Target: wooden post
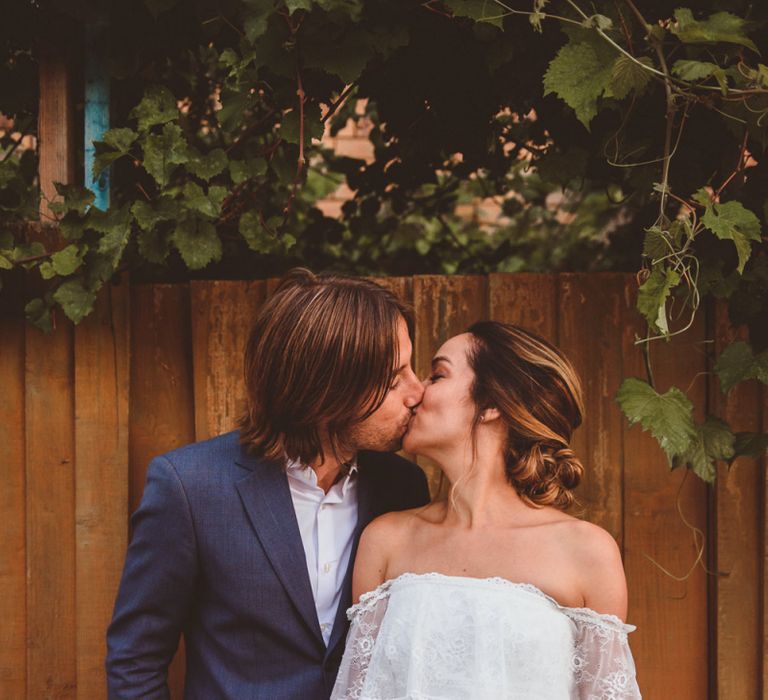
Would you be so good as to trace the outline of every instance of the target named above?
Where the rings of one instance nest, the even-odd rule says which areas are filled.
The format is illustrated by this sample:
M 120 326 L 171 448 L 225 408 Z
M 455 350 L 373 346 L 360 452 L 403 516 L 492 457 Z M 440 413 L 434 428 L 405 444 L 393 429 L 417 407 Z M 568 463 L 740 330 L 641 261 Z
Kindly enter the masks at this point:
M 40 216 L 43 221 L 50 221 L 52 216 L 48 204 L 58 197 L 53 182 L 73 183 L 75 173 L 73 94 L 73 82 L 71 53 L 63 41 L 47 38 L 40 43 L 39 58 L 39 87 L 40 95 L 38 132 L 39 146 Z

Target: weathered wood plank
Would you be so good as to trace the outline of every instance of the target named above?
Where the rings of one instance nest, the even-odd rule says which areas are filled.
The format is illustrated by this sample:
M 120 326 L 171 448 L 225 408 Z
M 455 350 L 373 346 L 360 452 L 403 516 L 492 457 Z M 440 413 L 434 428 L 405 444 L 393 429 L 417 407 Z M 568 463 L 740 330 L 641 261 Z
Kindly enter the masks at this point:
M 572 446 L 585 468 L 584 480 L 576 492 L 579 504 L 575 509 L 584 511 L 582 516 L 608 530 L 621 545 L 623 541 L 623 464 L 622 415 L 614 397 L 622 381 L 621 323 L 628 313 L 624 291 L 628 276 L 623 274 L 599 273 L 559 274 L 559 346 L 573 364 L 582 382 L 584 405 L 583 425 L 574 433 Z
M 0 538 L 0 652 L 0 698 L 24 698 L 26 694 L 26 621 L 25 522 L 25 383 L 24 379 L 25 349 L 25 326 L 20 295 L 8 287 L 0 295 L 0 413 L 0 512 L 3 524 L 3 534 Z
M 192 330 L 192 344 L 194 379 L 195 429 L 197 441 L 235 429 L 244 408 L 245 392 L 243 377 L 243 359 L 245 346 L 258 310 L 266 298 L 266 284 L 261 281 L 244 282 L 236 281 L 202 281 L 190 283 Z
M 731 467 L 719 464 L 715 489 L 716 552 L 716 646 L 717 697 L 721 700 L 733 700 L 758 696 L 760 689 L 761 657 L 761 573 L 760 560 L 761 538 L 762 467 L 760 460 L 741 457 Z M 725 419 L 734 431 L 761 431 L 762 387 L 756 381 L 740 384 L 725 397 L 716 376 L 710 375 L 710 404 L 713 414 Z M 732 341 L 746 339 L 746 333 L 736 335 L 730 326 L 726 306 L 720 303 L 714 310 L 714 347 L 717 355 Z
M 549 274 L 529 273 L 495 273 L 488 276 L 490 317 L 495 320 L 520 326 L 539 335 L 554 344 L 558 343 L 558 318 L 559 310 L 557 298 L 558 290 L 557 276 Z
M 418 377 L 427 377 L 431 367 L 431 359 L 442 344 L 449 338 L 464 331 L 474 322 L 488 317 L 487 279 L 479 276 L 416 276 L 413 280 L 413 297 L 418 316 L 416 325 L 415 368 Z M 426 474 L 433 499 L 447 495 L 448 483 L 441 472 L 430 460 L 418 459 Z
M 77 467 L 76 492 L 76 604 L 78 697 L 104 698 L 106 690 L 104 663 L 105 630 L 109 623 L 122 569 L 128 534 L 127 520 L 129 475 L 128 466 L 129 312 L 129 286 L 125 283 L 119 286 L 110 286 L 102 290 L 93 313 L 75 329 L 75 444 Z
M 40 204 L 41 220 L 46 221 L 52 217 L 49 207 L 50 202 L 59 199 L 53 182 L 70 183 L 74 181 L 75 166 L 73 101 L 74 97 L 74 87 L 71 72 L 71 54 L 66 44 L 67 39 L 57 40 L 50 37 L 40 43 L 39 68 L 39 87 L 40 91 L 38 125 L 39 163 L 38 170 L 41 193 Z M 62 37 L 68 37 L 68 32 L 62 31 Z
M 701 566 L 693 566 L 698 556 L 697 540 L 687 522 L 707 535 L 707 488 L 701 480 L 681 469 L 671 473 L 666 458 L 653 438 L 635 426 L 625 431 L 624 442 L 624 536 L 625 566 L 629 589 L 629 622 L 639 627 L 630 640 L 637 664 L 640 687 L 644 697 L 699 700 L 708 697 L 708 654 L 707 575 Z M 704 406 L 705 380 L 693 378 L 705 371 L 704 322 L 700 319 L 689 331 L 669 344 L 658 342 L 651 344 L 656 389 L 663 393 L 672 385 L 689 390 L 688 394 L 697 406 Z M 626 288 L 628 316 L 621 324 L 623 330 L 624 376 L 645 377 L 642 353 L 634 343 L 635 334 L 642 335 L 643 330 L 634 307 L 636 283 L 630 280 Z M 683 580 L 676 580 L 670 574 L 687 577 Z
M 48 336 L 30 325 L 26 327 L 25 396 L 26 470 L 27 505 L 26 510 L 27 553 L 27 695 L 31 698 L 74 698 L 76 693 L 75 616 L 75 488 L 73 330 L 69 322 L 59 317 L 58 327 Z
M 195 440 L 193 377 L 191 354 L 191 329 L 188 285 L 178 284 L 134 285 L 131 296 L 130 425 L 129 431 L 130 511 L 135 510 L 141 498 L 148 464 L 152 457 Z M 169 671 L 169 684 L 174 698 L 182 697 L 184 669 L 183 643 Z

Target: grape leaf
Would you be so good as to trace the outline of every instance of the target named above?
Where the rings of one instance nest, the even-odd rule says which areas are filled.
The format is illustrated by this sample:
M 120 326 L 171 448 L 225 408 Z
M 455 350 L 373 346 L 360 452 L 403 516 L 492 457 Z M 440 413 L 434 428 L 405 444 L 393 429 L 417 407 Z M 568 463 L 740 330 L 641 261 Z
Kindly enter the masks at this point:
M 735 455 L 735 437 L 726 423 L 715 417 L 709 416 L 704 423 L 696 426 L 696 436 L 687 450 L 676 457 L 674 461 L 675 466 L 686 464 L 703 480 L 709 483 L 714 481 L 716 473 L 716 461 L 729 461 Z
M 221 259 L 222 251 L 221 241 L 214 225 L 210 222 L 195 218 L 188 218 L 179 222 L 171 235 L 171 239 L 178 250 L 187 266 L 191 269 L 201 269 L 210 263 Z
M 759 220 L 755 214 L 736 201 L 732 201 L 722 204 L 714 202 L 708 204 L 704 215 L 700 221 L 721 240 L 732 240 L 736 248 L 738 259 L 738 270 L 741 275 L 751 254 L 751 241 L 759 242 L 761 238 L 761 229 Z
M 687 396 L 676 387 L 670 388 L 665 394 L 661 395 L 645 382 L 636 378 L 626 378 L 617 392 L 616 398 L 631 425 L 638 422 L 657 439 L 672 464 L 673 456 L 685 453 L 690 447 L 697 434 L 692 417 L 693 406 Z
M 672 67 L 672 73 L 683 80 L 692 81 L 700 80 L 710 77 L 719 67 L 715 63 L 681 59 L 676 61 Z
M 75 323 L 79 323 L 84 318 L 93 310 L 96 294 L 84 287 L 82 280 L 78 279 L 70 279 L 61 284 L 53 294 L 53 298 L 62 308 L 67 317 Z
M 638 292 L 637 307 L 640 312 L 648 321 L 651 326 L 664 333 L 668 332 L 666 317 L 666 301 L 672 290 L 680 281 L 680 275 L 671 268 L 663 268 L 656 265 L 647 280 L 643 283 Z
M 192 173 L 203 180 L 208 181 L 225 170 L 228 164 L 228 160 L 224 150 L 217 148 L 204 155 L 197 153 L 191 152 L 190 159 L 186 164 L 186 168 Z
M 445 0 L 445 5 L 449 7 L 455 16 L 460 17 L 467 17 L 479 22 L 485 22 L 501 28 L 503 27 L 502 19 L 503 9 L 497 3 L 492 0 Z
M 720 42 L 738 44 L 759 53 L 757 48 L 753 41 L 746 36 L 745 31 L 748 25 L 747 21 L 729 12 L 719 12 L 712 15 L 705 20 L 701 21 L 694 19 L 692 11 L 687 8 L 677 8 L 674 14 L 676 22 L 669 27 L 671 33 L 675 35 L 684 43 L 699 43 L 708 44 Z
M 618 56 L 612 67 L 610 86 L 611 95 L 617 99 L 623 99 L 633 92 L 640 94 L 651 79 L 651 73 L 630 58 L 622 54 Z M 653 63 L 649 58 L 641 56 L 638 60 L 644 65 L 653 68 Z
M 729 344 L 720 355 L 715 363 L 714 370 L 720 380 L 722 391 L 727 395 L 737 383 L 750 379 L 756 379 L 768 385 L 768 349 L 754 356 L 751 346 L 742 340 Z
M 175 98 L 168 88 L 156 84 L 147 89 L 141 102 L 131 111 L 130 116 L 137 119 L 139 131 L 147 131 L 153 126 L 167 123 L 175 119 L 180 115 Z
M 165 124 L 161 135 L 152 134 L 148 135 L 144 143 L 143 150 L 144 156 L 143 165 L 146 171 L 153 177 L 160 187 L 167 185 L 171 175 L 178 165 L 187 163 L 189 159 L 189 149 L 181 128 L 175 124 Z
M 588 129 L 591 121 L 597 112 L 597 100 L 605 94 L 609 95 L 615 54 L 613 50 L 595 42 L 571 38 L 559 51 L 548 67 L 544 77 L 544 96 L 555 93 L 568 104 L 574 111 L 578 120 Z

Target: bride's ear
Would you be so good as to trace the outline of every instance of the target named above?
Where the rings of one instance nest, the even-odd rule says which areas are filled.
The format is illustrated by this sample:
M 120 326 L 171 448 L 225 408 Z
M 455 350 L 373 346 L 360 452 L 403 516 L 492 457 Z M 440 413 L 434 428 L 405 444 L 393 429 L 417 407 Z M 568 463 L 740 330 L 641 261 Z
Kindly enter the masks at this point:
M 499 419 L 500 415 L 499 409 L 492 407 L 486 409 L 481 413 L 480 420 L 481 423 L 486 424 Z

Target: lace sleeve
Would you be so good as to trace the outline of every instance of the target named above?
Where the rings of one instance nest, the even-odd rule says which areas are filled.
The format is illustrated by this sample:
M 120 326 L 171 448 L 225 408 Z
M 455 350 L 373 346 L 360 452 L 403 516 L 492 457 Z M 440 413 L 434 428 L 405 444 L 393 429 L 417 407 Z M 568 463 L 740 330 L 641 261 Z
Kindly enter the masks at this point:
M 568 612 L 576 627 L 575 649 L 572 659 L 572 669 L 574 677 L 574 697 L 583 700 L 639 700 L 641 696 L 636 677 L 635 665 L 628 643 L 627 634 L 636 628 L 625 624 L 618 618 L 610 615 L 601 615 L 589 610 L 574 610 Z
M 351 623 L 347 636 L 345 650 L 330 700 L 358 700 L 364 697 L 363 692 L 367 672 L 380 626 L 387 607 L 390 580 L 374 590 L 362 595 L 359 602 L 346 612 Z

